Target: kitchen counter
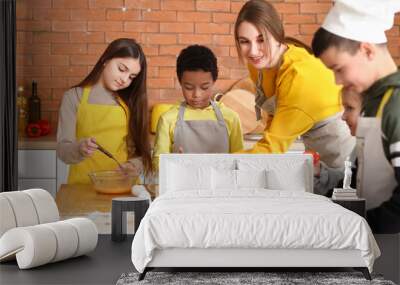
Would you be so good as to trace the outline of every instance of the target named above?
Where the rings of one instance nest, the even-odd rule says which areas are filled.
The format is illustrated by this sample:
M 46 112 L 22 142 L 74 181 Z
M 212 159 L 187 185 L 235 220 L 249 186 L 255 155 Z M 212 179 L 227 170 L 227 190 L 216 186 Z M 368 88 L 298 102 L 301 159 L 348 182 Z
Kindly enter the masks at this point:
M 55 133 L 35 138 L 25 137 L 18 137 L 18 149 L 21 150 L 27 150 L 25 149 L 34 150 L 55 150 L 57 142 L 56 141 L 56 135 Z
M 111 210 L 112 198 L 116 197 L 133 196 L 129 193 L 116 195 L 112 194 L 102 194 L 98 193 L 94 190 L 92 185 L 78 184 L 62 184 L 56 195 L 56 201 L 59 211 L 61 220 L 77 217 L 86 217 L 90 219 L 95 223 L 100 234 L 111 234 Z M 128 220 L 133 226 L 133 217 L 128 216 Z

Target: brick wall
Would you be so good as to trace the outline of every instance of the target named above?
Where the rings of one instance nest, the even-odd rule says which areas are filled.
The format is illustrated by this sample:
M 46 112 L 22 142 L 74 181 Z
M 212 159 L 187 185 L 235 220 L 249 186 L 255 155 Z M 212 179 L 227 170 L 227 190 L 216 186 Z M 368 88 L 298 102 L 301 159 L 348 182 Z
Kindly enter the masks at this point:
M 58 116 L 58 108 L 64 91 L 81 80 L 90 70 L 107 45 L 114 39 L 121 37 L 132 37 L 139 41 L 143 47 L 148 61 L 148 85 L 151 104 L 155 102 L 173 102 L 180 98 L 179 85 L 175 77 L 175 66 L 176 56 L 183 47 L 195 43 L 209 46 L 216 54 L 218 58 L 220 73 L 216 88 L 222 91 L 227 89 L 237 80 L 247 75 L 247 71 L 238 63 L 237 54 L 234 46 L 233 25 L 238 12 L 245 1 L 241 0 L 60 0 L 17 0 L 17 77 L 18 85 L 24 85 L 30 94 L 30 82 L 34 79 L 38 81 L 38 89 L 42 102 L 42 116 L 51 120 L 54 127 Z M 282 0 L 273 2 L 283 18 L 287 35 L 296 37 L 309 44 L 313 33 L 319 26 L 331 5 L 332 0 Z M 396 26 L 388 33 L 390 52 L 400 64 L 400 16 L 396 20 Z

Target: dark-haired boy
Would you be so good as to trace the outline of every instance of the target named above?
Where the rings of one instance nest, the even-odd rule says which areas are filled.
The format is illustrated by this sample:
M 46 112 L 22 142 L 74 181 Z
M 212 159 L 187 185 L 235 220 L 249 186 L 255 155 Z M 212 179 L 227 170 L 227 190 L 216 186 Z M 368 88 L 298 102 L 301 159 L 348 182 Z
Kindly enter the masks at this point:
M 357 186 L 367 201 L 367 219 L 374 233 L 400 233 L 400 83 L 400 73 L 386 46 L 387 39 L 384 32 L 392 27 L 395 12 L 400 10 L 400 1 L 384 0 L 379 1 L 367 0 L 337 0 L 327 16 L 321 28 L 315 33 L 312 44 L 315 55 L 319 57 L 327 67 L 333 70 L 337 83 L 343 85 L 344 90 L 350 90 L 359 93 L 363 93 L 363 117 L 359 119 L 356 135 L 359 142 L 357 154 L 359 165 Z M 378 159 L 370 160 L 371 153 L 382 152 Z
M 158 123 L 153 158 L 153 162 L 156 169 L 158 169 L 158 165 L 159 155 L 163 153 L 183 152 L 186 153 L 229 153 L 236 152 L 243 149 L 243 138 L 239 116 L 232 110 L 220 103 L 212 100 L 214 84 L 218 77 L 217 59 L 211 50 L 205 46 L 197 45 L 191 45 L 181 51 L 177 59 L 177 76 L 180 83 L 185 101 L 172 107 L 172 108 L 161 116 Z

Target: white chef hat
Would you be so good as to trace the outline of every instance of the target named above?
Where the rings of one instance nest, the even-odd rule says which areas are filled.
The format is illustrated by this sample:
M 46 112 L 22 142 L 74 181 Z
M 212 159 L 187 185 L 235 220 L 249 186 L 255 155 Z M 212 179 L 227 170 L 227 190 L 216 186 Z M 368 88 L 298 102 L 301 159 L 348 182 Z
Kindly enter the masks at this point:
M 361 42 L 377 43 L 384 43 L 388 41 L 384 32 L 393 26 L 394 14 L 398 11 L 400 11 L 400 0 L 336 0 L 334 5 L 328 13 L 322 25 L 324 29 L 336 35 L 349 39 Z

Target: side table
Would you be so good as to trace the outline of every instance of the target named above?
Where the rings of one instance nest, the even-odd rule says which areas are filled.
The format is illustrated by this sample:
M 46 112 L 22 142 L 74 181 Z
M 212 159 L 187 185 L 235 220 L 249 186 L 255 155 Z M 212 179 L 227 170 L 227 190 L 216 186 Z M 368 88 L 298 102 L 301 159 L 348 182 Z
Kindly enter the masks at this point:
M 332 199 L 333 202 L 338 204 L 345 208 L 358 214 L 364 218 L 366 217 L 366 200 L 363 198 L 357 198 L 353 199 Z
M 112 199 L 112 215 L 111 219 L 112 221 L 112 233 L 111 235 L 112 241 L 122 241 L 126 239 L 127 233 L 127 221 L 126 212 L 134 212 L 135 224 L 135 232 L 136 232 L 142 219 L 144 216 L 149 206 L 150 201 L 146 198 L 136 197 L 117 197 Z

